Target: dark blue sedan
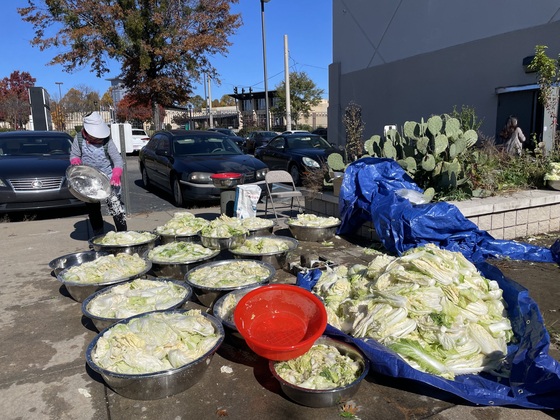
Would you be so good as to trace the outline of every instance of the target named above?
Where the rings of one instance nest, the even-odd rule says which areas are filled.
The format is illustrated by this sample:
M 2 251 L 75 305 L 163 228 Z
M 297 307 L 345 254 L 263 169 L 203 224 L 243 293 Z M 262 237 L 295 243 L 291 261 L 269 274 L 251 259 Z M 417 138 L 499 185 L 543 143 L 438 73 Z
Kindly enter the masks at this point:
M 296 185 L 300 185 L 302 177 L 308 174 L 310 169 L 316 169 L 320 168 L 322 162 L 326 161 L 325 151 L 333 147 L 319 135 L 297 133 L 299 134 L 283 134 L 274 138 L 265 146 L 256 148 L 255 156 L 264 163 L 272 170 L 287 170 L 292 176 Z
M 187 130 L 171 130 L 156 133 L 145 147 L 139 152 L 139 164 L 144 186 L 154 185 L 173 194 L 175 205 L 181 207 L 188 201 L 198 201 L 219 199 L 221 190 L 214 186 L 211 175 L 222 173 L 237 173 L 244 174 L 244 184 L 264 184 L 264 179 L 268 170 L 267 166 L 253 156 L 245 155 L 229 137 L 218 132 Z

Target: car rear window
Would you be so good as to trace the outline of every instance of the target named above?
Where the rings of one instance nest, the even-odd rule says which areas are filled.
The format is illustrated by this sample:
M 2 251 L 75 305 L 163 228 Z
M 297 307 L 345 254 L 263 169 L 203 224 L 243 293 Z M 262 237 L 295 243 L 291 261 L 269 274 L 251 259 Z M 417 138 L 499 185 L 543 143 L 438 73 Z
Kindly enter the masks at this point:
M 178 138 L 174 139 L 174 152 L 176 156 L 214 155 L 212 156 L 226 155 L 243 154 L 233 141 L 226 137 L 202 137 L 192 136 L 190 137 Z
M 288 138 L 288 147 L 295 149 L 300 149 L 311 148 L 326 149 L 330 147 L 330 146 L 326 141 L 319 136 L 312 135 L 314 136 L 304 136 L 292 137 Z
M 147 138 L 147 135 L 144 130 L 132 130 L 132 134 L 135 135 L 142 136 L 146 136 Z
M 54 137 L 41 137 L 37 136 L 19 137 L 4 137 L 0 138 L 0 155 L 7 156 L 22 156 L 45 155 L 69 155 L 72 144 L 72 139 L 66 136 Z

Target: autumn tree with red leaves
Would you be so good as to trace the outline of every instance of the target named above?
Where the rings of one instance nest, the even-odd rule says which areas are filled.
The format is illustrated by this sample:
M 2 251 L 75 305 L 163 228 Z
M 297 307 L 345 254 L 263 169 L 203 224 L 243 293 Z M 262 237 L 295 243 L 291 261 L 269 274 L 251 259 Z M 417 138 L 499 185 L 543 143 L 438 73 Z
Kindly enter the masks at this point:
M 144 122 L 153 123 L 153 116 L 152 107 L 149 99 L 142 101 L 137 101 L 133 95 L 125 95 L 122 100 L 117 103 L 116 108 L 116 118 L 118 122 L 133 122 L 142 123 Z M 166 114 L 165 111 L 161 105 L 159 105 L 159 110 L 160 126 Z
M 28 88 L 33 87 L 36 80 L 27 72 L 13 71 L 9 77 L 4 77 L 0 82 L 0 120 L 7 122 L 15 129 L 21 129 L 29 120 L 29 116 L 31 112 L 29 98 Z
M 210 57 L 218 54 L 226 55 L 231 44 L 228 39 L 242 23 L 240 14 L 230 14 L 230 6 L 239 0 L 55 0 L 28 0 L 29 7 L 17 9 L 23 20 L 33 24 L 35 36 L 30 43 L 43 49 L 65 45 L 65 51 L 55 56 L 49 65 L 61 64 L 68 73 L 89 65 L 98 78 L 109 72 L 107 59 L 115 59 L 121 63 L 121 79 L 130 94 L 137 98 L 146 97 L 150 98 L 156 129 L 160 129 L 159 105 L 167 106 L 187 102 L 192 92 L 192 81 L 200 81 L 201 73 L 208 73 L 212 80 L 218 80 L 217 72 L 210 62 Z M 53 37 L 46 37 L 45 29 L 52 26 L 61 28 Z

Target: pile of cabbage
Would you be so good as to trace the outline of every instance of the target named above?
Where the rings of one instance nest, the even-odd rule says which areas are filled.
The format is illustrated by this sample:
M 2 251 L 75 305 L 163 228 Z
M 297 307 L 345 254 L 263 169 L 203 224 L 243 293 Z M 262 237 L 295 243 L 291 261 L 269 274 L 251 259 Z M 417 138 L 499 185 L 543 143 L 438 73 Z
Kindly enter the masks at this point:
M 241 235 L 249 233 L 248 229 L 242 225 L 241 219 L 233 217 L 229 217 L 224 214 L 209 223 L 209 224 L 201 230 L 202 236 L 216 238 L 227 238 Z
M 159 262 L 170 262 L 183 263 L 202 259 L 210 256 L 216 252 L 199 244 L 186 242 L 172 242 L 170 243 L 158 246 L 149 251 L 148 256 L 148 260 Z
M 131 277 L 140 273 L 147 268 L 147 262 L 136 254 L 132 255 L 124 253 L 119 253 L 116 255 L 109 255 L 100 257 L 93 261 L 88 262 L 68 268 L 66 272 L 62 274 L 62 278 L 65 282 L 90 284 L 91 283 L 102 283 Z
M 210 321 L 197 310 L 193 310 L 182 313 L 170 313 L 154 312 L 142 317 L 134 318 L 130 322 L 116 325 L 108 329 L 99 339 L 91 355 L 94 363 L 104 369 L 117 373 L 134 375 L 157 372 L 180 367 L 196 360 L 211 350 L 219 340 L 220 336 Z
M 291 360 L 279 362 L 275 362 L 274 367 L 279 376 L 287 382 L 302 388 L 317 390 L 325 390 L 338 388 L 347 386 L 355 381 L 360 377 L 363 368 L 362 364 L 346 355 L 341 354 L 337 348 L 331 345 L 321 344 L 314 344 L 310 350 L 303 355 Z
M 159 281 L 144 279 L 136 279 L 134 281 L 113 287 L 109 291 L 100 294 L 90 301 L 87 307 L 87 311 L 92 315 L 103 318 L 121 319 L 144 313 L 159 310 L 164 310 L 172 307 L 184 300 L 188 293 L 187 287 L 182 287 L 170 281 Z
M 552 162 L 548 165 L 550 165 L 550 171 L 545 174 L 544 176 L 544 180 L 547 180 L 556 181 L 560 180 L 560 163 L 556 162 Z
M 341 266 L 322 275 L 312 290 L 324 300 L 327 311 L 329 323 L 336 328 L 356 338 L 368 337 L 376 340 L 398 353 L 414 368 L 450 379 L 456 375 L 477 373 L 487 371 L 503 376 L 508 376 L 508 372 L 500 371 L 502 361 L 507 353 L 507 344 L 514 338 L 502 291 L 496 281 L 485 279 L 461 253 L 443 250 L 431 244 L 407 251 L 399 258 L 383 255 L 377 257 L 368 266 L 356 265 L 349 269 Z
M 274 221 L 256 217 L 248 217 L 250 218 L 245 218 L 241 219 L 241 224 L 246 228 L 249 230 L 254 230 L 268 228 L 274 225 Z
M 101 238 L 95 240 L 93 243 L 103 245 L 127 245 L 138 244 L 150 241 L 155 239 L 156 235 L 152 233 L 148 232 L 126 231 L 116 232 L 113 231 L 109 232 Z
M 227 288 L 243 286 L 264 281 L 272 274 L 265 266 L 255 261 L 249 260 L 241 260 L 231 263 L 199 268 L 195 269 L 188 273 L 188 279 L 191 283 L 206 287 L 219 288 Z
M 288 222 L 289 225 L 301 226 L 312 227 L 327 227 L 335 225 L 340 223 L 340 219 L 333 217 L 322 217 L 312 214 L 298 214 L 296 219 L 290 219 Z
M 288 244 L 284 240 L 271 236 L 267 237 L 248 239 L 240 246 L 232 249 L 233 251 L 246 254 L 261 254 L 276 253 L 288 250 L 290 248 Z
M 189 212 L 176 212 L 171 220 L 169 220 L 165 225 L 156 227 L 156 232 L 160 234 L 171 235 L 193 235 L 209 224 L 209 222 L 203 218 L 197 217 Z

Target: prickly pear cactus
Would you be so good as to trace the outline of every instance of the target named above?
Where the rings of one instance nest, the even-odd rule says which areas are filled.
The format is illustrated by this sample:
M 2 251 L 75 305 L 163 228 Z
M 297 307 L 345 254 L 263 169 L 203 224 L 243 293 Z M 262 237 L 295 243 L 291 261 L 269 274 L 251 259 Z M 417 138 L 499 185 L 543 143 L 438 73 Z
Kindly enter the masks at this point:
M 335 171 L 342 171 L 344 170 L 346 166 L 343 159 L 342 155 L 341 155 L 337 153 L 333 153 L 328 156 L 327 161 L 328 164 L 331 169 Z

